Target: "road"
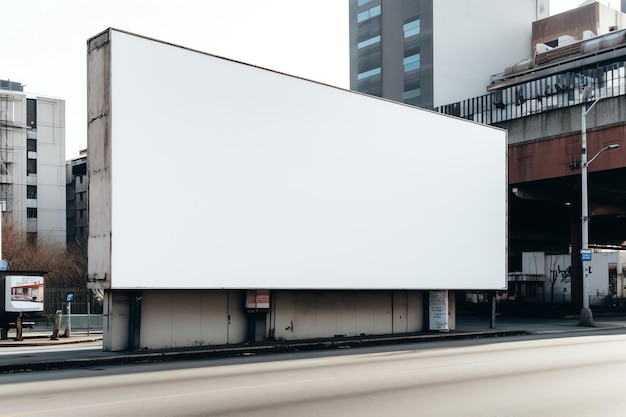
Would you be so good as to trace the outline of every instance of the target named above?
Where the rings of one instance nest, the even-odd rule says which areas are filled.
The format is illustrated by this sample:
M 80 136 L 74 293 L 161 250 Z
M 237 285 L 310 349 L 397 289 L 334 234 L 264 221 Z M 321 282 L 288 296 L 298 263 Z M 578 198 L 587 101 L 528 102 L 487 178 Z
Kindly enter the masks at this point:
M 403 345 L 204 360 L 49 371 L 0 375 L 0 416 L 155 416 L 399 416 L 403 415 L 480 417 L 557 416 L 611 416 L 626 415 L 626 398 L 624 384 L 626 380 L 626 334 L 603 334 L 602 335 L 534 340 L 530 337 L 509 338 L 498 343 L 470 341 L 429 344 Z

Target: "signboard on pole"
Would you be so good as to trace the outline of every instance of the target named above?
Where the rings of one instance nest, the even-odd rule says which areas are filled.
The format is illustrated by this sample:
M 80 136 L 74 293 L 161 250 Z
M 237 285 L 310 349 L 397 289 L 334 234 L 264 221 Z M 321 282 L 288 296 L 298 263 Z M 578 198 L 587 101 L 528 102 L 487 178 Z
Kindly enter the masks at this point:
M 592 253 L 591 249 L 581 249 L 580 252 L 580 259 L 582 262 L 591 261 L 592 259 Z
M 10 312 L 42 312 L 44 307 L 43 303 L 44 299 L 44 276 L 32 276 L 10 275 L 6 277 L 5 286 L 5 311 Z

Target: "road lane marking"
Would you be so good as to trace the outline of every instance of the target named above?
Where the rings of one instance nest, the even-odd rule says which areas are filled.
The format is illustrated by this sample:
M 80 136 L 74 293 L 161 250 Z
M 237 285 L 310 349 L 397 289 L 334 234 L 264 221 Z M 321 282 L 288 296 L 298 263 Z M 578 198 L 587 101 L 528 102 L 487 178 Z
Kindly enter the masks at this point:
M 189 397 L 201 395 L 240 391 L 254 389 L 283 386 L 294 384 L 302 384 L 306 383 L 327 381 L 337 379 L 334 377 L 326 377 L 322 378 L 297 380 L 264 384 L 251 385 L 236 387 L 223 388 L 192 392 L 166 395 L 165 396 L 136 398 L 132 399 L 97 403 L 46 409 L 27 411 L 9 414 L 0 414 L 0 417 L 19 417 L 40 415 L 44 415 L 52 413 L 58 413 L 66 411 L 73 411 L 93 408 L 144 402 L 149 401 Z

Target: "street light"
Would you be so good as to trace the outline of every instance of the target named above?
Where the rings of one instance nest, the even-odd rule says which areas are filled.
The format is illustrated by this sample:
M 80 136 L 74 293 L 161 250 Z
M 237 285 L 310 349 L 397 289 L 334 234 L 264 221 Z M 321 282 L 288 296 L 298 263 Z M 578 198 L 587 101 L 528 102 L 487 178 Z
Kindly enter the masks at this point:
M 582 290 L 583 300 L 583 306 L 580 313 L 579 325 L 582 326 L 594 327 L 593 316 L 589 306 L 589 299 L 588 290 L 590 269 L 588 264 L 591 260 L 591 252 L 589 248 L 588 233 L 588 224 L 589 220 L 588 213 L 588 189 L 587 184 L 588 180 L 587 167 L 592 162 L 603 152 L 607 150 L 619 148 L 620 144 L 612 144 L 605 147 L 599 151 L 587 162 L 586 116 L 597 103 L 605 97 L 600 97 L 594 101 L 588 109 L 585 109 L 585 105 L 582 106 L 581 129 L 582 154 L 581 159 L 581 173 L 582 179 L 581 192 L 582 203 L 581 201 L 582 213 L 581 218 L 582 224 L 582 228 L 580 258 L 583 264 Z

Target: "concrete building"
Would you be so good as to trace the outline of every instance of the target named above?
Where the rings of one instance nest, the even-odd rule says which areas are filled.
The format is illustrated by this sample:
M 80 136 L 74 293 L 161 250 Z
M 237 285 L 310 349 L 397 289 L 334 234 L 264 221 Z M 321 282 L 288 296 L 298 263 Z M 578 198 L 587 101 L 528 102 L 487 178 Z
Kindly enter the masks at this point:
M 426 108 L 432 108 L 482 94 L 489 83 L 491 75 L 531 54 L 531 22 L 548 16 L 548 0 L 520 0 L 516 1 L 480 0 L 350 0 L 350 89 L 357 91 Z
M 86 150 L 82 150 L 80 156 L 67 162 L 66 167 L 66 177 L 67 181 L 66 188 L 67 238 L 68 243 L 77 243 L 86 248 L 88 243 L 88 190 L 89 182 L 87 172 L 87 159 Z
M 103 347 L 107 350 L 177 347 L 257 341 L 404 333 L 455 329 L 455 291 L 471 289 L 502 290 L 506 284 L 506 131 L 290 76 L 110 28 L 88 41 L 89 287 L 104 292 Z M 184 77 L 193 89 L 154 89 L 160 79 Z M 471 242 L 477 250 L 448 251 L 451 241 Z M 480 163 L 467 172 L 464 162 L 470 152 L 481 156 Z M 173 138 L 177 149 L 189 149 L 186 159 L 172 153 Z M 457 187 L 460 175 L 472 187 Z M 451 271 L 451 265 L 462 265 L 463 273 Z M 458 200 L 463 201 L 463 216 L 458 216 Z M 202 129 L 184 120 L 201 120 Z M 163 118 L 163 102 L 172 104 Z M 440 137 L 446 137 L 446 148 L 442 149 Z M 184 203 L 184 211 L 171 209 Z
M 11 221 L 34 242 L 43 239 L 49 242 L 65 243 L 66 239 L 65 162 L 65 102 L 61 99 L 25 93 L 22 84 L 16 82 L 0 81 L 0 205 L 3 221 Z
M 503 128 L 508 131 L 509 205 L 509 272 L 522 272 L 523 253 L 569 254 L 571 270 L 571 300 L 578 311 L 584 298 L 597 296 L 595 290 L 584 295 L 582 290 L 581 233 L 581 207 L 582 115 L 592 103 L 597 103 L 585 116 L 587 131 L 587 148 L 588 160 L 598 155 L 588 167 L 589 245 L 593 250 L 622 249 L 626 248 L 626 117 L 626 80 L 624 63 L 626 59 L 626 36 L 625 15 L 594 1 L 571 11 L 534 22 L 532 39 L 538 43 L 534 45 L 535 51 L 523 64 L 501 69 L 493 76 L 485 94 L 439 107 L 437 111 Z M 607 145 L 621 145 L 605 153 Z

